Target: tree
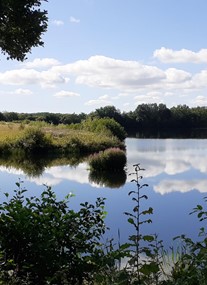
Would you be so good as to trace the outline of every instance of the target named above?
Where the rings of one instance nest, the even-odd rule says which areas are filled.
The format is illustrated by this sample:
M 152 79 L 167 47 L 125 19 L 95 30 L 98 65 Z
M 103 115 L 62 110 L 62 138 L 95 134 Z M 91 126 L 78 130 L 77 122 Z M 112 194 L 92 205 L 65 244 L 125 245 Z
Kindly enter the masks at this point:
M 42 34 L 47 31 L 47 24 L 48 20 L 47 15 L 47 10 L 40 10 L 41 2 L 46 0 L 0 0 L 0 47 L 3 54 L 8 54 L 7 59 L 15 59 L 19 61 L 22 61 L 26 59 L 26 54 L 30 52 L 32 47 L 43 46 L 43 42 L 41 39 Z
M 123 123 L 123 119 L 120 110 L 117 109 L 113 106 L 107 105 L 109 106 L 102 107 L 98 109 L 91 113 L 90 114 L 91 117 L 104 118 L 112 118 L 120 124 L 122 125 Z

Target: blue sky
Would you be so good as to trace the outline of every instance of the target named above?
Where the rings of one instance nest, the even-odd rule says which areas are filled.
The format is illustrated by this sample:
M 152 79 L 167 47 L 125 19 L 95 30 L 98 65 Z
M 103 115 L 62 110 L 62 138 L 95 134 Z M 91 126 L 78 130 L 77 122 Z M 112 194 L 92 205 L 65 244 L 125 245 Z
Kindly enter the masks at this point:
M 48 10 L 49 22 L 48 31 L 42 36 L 45 43 L 44 47 L 34 48 L 25 62 L 7 61 L 5 56 L 1 53 L 0 60 L 0 89 L 1 111 L 29 112 L 88 113 L 103 106 L 112 105 L 122 111 L 133 111 L 140 103 L 163 103 L 170 107 L 180 104 L 186 104 L 191 107 L 207 105 L 207 19 L 206 15 L 207 7 L 207 0 L 65 0 L 50 0 L 43 6 Z

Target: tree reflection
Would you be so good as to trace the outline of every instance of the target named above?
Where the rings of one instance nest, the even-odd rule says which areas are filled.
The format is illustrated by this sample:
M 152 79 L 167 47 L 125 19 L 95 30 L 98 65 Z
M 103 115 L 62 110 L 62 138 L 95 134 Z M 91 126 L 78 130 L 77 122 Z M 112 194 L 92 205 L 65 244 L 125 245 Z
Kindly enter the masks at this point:
M 57 156 L 49 154 L 40 153 L 32 154 L 27 154 L 19 152 L 18 152 L 6 157 L 4 156 L 3 155 L 0 159 L 0 165 L 4 166 L 8 168 L 12 167 L 18 170 L 20 170 L 24 172 L 28 177 L 37 177 L 41 176 L 47 167 L 57 166 L 68 165 L 72 166 L 76 166 L 80 163 L 86 159 L 84 157 L 76 156 Z
M 91 183 L 95 183 L 101 186 L 101 187 L 118 188 L 119 188 L 125 184 L 127 176 L 126 177 L 126 173 L 124 170 L 120 171 L 114 171 L 114 172 L 110 170 L 111 171 L 90 171 L 89 176 L 89 180 Z
M 9 168 L 13 168 L 22 171 L 27 177 L 32 178 L 36 178 L 42 176 L 46 169 L 49 168 L 59 166 L 64 166 L 77 167 L 81 163 L 89 161 L 87 156 L 70 155 L 72 156 L 57 156 L 54 154 L 43 153 L 27 154 L 24 152 L 18 152 L 8 156 L 0 156 L 0 165 Z M 119 188 L 125 184 L 127 176 L 124 170 L 120 171 L 95 171 L 90 170 L 89 174 L 88 179 L 90 183 L 94 183 L 100 186 L 104 187 L 115 188 Z

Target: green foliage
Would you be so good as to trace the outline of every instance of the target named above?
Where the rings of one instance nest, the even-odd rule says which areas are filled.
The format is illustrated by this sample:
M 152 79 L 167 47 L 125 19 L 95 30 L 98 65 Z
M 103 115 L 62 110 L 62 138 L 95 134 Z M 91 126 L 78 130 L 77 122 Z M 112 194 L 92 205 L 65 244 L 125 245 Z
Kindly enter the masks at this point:
M 148 199 L 146 192 L 147 183 L 140 183 L 143 178 L 140 172 L 144 170 L 137 163 L 134 167 L 135 171 L 129 174 L 135 176 L 131 181 L 136 184 L 136 189 L 128 193 L 135 205 L 131 212 L 125 212 L 129 223 L 134 229 L 134 233 L 130 235 L 127 243 L 120 244 L 120 231 L 118 243 L 111 239 L 102 244 L 101 239 L 106 230 L 104 220 L 106 213 L 104 209 L 104 199 L 98 198 L 94 206 L 87 202 L 80 204 L 80 210 L 76 212 L 69 207 L 70 194 L 64 200 L 58 201 L 52 189 L 46 186 L 40 197 L 30 197 L 26 189 L 22 188 L 22 182 L 15 183 L 17 187 L 12 198 L 5 192 L 5 202 L 0 203 L 0 284 L 17 285 L 23 284 L 40 285 L 52 284 L 67 285 L 71 284 L 78 285 L 84 284 L 105 285 L 137 285 L 207 285 L 207 236 L 205 225 L 207 218 L 207 211 L 204 205 L 197 205 L 190 214 L 195 214 L 202 224 L 199 234 L 199 240 L 195 242 L 184 235 L 174 238 L 180 242 L 180 247 L 176 249 L 170 248 L 170 254 L 163 246 L 163 242 L 159 241 L 156 234 L 143 234 L 143 224 L 149 224 L 153 221 L 147 216 L 154 214 L 151 207 L 141 210 L 142 201 Z M 126 265 L 122 262 L 126 260 Z
M 122 113 L 113 106 L 107 106 L 99 108 L 87 115 L 83 113 L 79 114 L 67 114 L 43 112 L 35 113 L 26 113 L 6 112 L 0 113 L 0 121 L 12 122 L 16 121 L 25 122 L 44 122 L 53 125 L 58 125 L 63 124 L 73 129 L 82 130 L 87 130 L 96 134 L 102 134 L 110 136 L 116 136 L 119 140 L 123 140 L 126 136 L 126 133 L 133 133 L 143 137 L 158 136 L 181 135 L 182 137 L 186 134 L 190 137 L 198 136 L 206 137 L 207 121 L 207 107 L 197 107 L 191 108 L 186 105 L 180 105 L 169 108 L 164 104 L 149 103 L 151 104 L 139 104 L 134 111 L 126 112 Z
M 67 157 L 73 155 L 85 155 L 104 150 L 111 147 L 118 147 L 122 149 L 125 149 L 124 143 L 117 138 L 108 134 L 98 133 L 93 133 L 95 132 L 76 129 L 71 129 L 63 125 L 53 126 L 55 125 L 50 125 L 44 122 L 30 122 L 29 124 L 23 123 L 1 123 L 0 128 L 0 151 L 1 155 L 12 155 L 17 152 L 30 154 L 39 153 L 44 154 L 48 153 L 57 154 L 61 157 L 64 155 Z
M 110 118 L 102 118 L 98 119 L 96 118 L 92 119 L 90 118 L 82 122 L 74 127 L 78 128 L 90 131 L 97 133 L 107 134 L 109 136 L 114 136 L 118 138 L 118 139 L 122 141 L 123 140 L 126 138 L 126 133 L 123 127 L 117 122 L 114 119 Z
M 30 129 L 26 129 L 23 135 L 19 140 L 18 138 L 14 147 L 20 148 L 22 150 L 26 152 L 30 152 L 30 153 L 46 151 L 52 147 L 52 143 L 51 139 L 44 134 L 40 129 L 36 128 L 28 128 Z
M 16 59 L 22 61 L 26 59 L 26 54 L 31 51 L 31 47 L 43 46 L 43 42 L 41 39 L 42 34 L 47 31 L 47 20 L 48 22 L 47 13 L 44 9 L 43 11 L 40 10 L 41 2 L 46 0 L 0 0 L 0 47 L 3 54 L 8 54 L 8 59 Z
M 104 216 L 104 199 L 98 198 L 95 205 L 92 205 L 87 202 L 82 204 L 80 210 L 76 212 L 70 209 L 68 204 L 70 195 L 64 200 L 58 201 L 53 191 L 48 187 L 43 191 L 40 197 L 26 197 L 27 191 L 21 187 L 21 182 L 18 181 L 14 196 L 10 199 L 9 194 L 5 193 L 7 201 L 0 204 L 0 281 L 4 284 L 28 284 L 82 284 L 83 280 L 90 280 L 98 266 L 98 261 L 97 256 L 101 251 L 100 238 L 105 231 Z
M 172 267 L 171 274 L 170 278 L 172 282 L 171 284 L 175 284 L 174 282 L 179 285 L 183 284 L 186 285 L 207 285 L 207 235 L 206 230 L 204 226 L 201 226 L 199 234 L 199 241 L 194 242 L 191 238 L 186 237 L 184 234 L 174 238 L 180 241 L 181 246 L 179 252 L 179 257 Z M 197 205 L 190 214 L 196 214 L 199 221 L 203 223 L 207 218 L 207 212 L 203 205 Z M 207 198 L 204 198 L 205 203 L 207 202 Z
M 118 148 L 110 148 L 100 152 L 94 154 L 89 157 L 89 165 L 92 170 L 99 171 L 122 171 L 126 165 L 126 152 Z
M 150 284 L 158 284 L 161 274 L 161 270 L 162 264 L 160 256 L 160 249 L 162 249 L 162 241 L 158 241 L 157 235 L 143 235 L 141 231 L 142 225 L 146 223 L 149 224 L 153 221 L 147 216 L 153 214 L 153 208 L 149 207 L 148 209 L 141 211 L 140 205 L 142 200 L 148 199 L 147 195 L 140 192 L 147 187 L 148 187 L 148 183 L 140 184 L 140 180 L 144 177 L 139 173 L 146 169 L 141 168 L 139 164 L 135 164 L 134 166 L 135 172 L 128 174 L 136 177 L 130 181 L 136 184 L 137 189 L 130 191 L 128 195 L 132 197 L 132 201 L 134 201 L 135 205 L 132 212 L 125 212 L 125 214 L 128 218 L 128 223 L 134 227 L 135 233 L 129 236 L 129 245 L 130 253 L 127 267 L 128 277 L 128 284 L 141 284 L 145 285 Z

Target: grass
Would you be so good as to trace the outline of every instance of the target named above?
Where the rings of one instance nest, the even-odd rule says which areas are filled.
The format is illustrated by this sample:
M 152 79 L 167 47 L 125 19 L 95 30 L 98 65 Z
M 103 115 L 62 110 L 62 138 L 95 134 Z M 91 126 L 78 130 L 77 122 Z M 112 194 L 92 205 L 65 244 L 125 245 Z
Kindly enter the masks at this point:
M 20 124 L 18 123 L 1 123 L 0 126 L 0 143 L 4 142 L 9 139 L 9 140 L 13 140 L 20 136 L 24 131 L 24 127 Z
M 42 133 L 42 139 L 45 144 L 45 149 L 51 148 L 53 152 L 55 150 L 63 154 L 70 154 L 75 153 L 84 154 L 88 154 L 104 150 L 108 148 L 114 147 L 118 147 L 124 150 L 124 143 L 120 141 L 117 137 L 108 135 L 107 132 L 99 134 L 91 131 L 70 129 L 65 126 L 61 125 L 55 126 L 49 124 L 33 123 L 26 124 L 14 123 L 0 123 L 0 149 L 1 153 L 6 151 L 7 152 L 13 149 L 24 149 L 24 140 L 31 144 L 31 148 L 35 146 L 35 144 L 39 143 L 39 139 L 34 139 L 34 135 L 31 134 L 29 138 L 28 134 L 32 129 L 38 131 Z

